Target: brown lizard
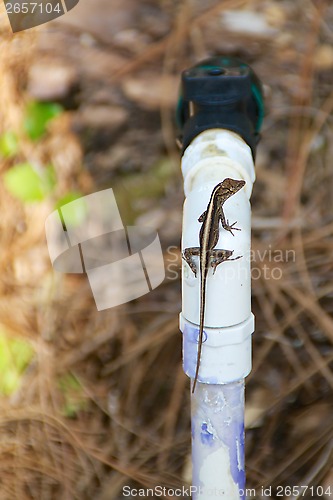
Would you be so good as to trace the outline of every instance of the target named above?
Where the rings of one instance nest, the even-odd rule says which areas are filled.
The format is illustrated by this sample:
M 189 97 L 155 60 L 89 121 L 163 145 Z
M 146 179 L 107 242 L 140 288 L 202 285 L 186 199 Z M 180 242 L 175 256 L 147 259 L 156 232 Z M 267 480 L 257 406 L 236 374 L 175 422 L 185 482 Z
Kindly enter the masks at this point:
M 183 255 L 184 260 L 188 263 L 195 276 L 197 275 L 197 269 L 192 257 L 199 255 L 200 271 L 200 314 L 199 337 L 199 342 L 196 371 L 192 389 L 192 393 L 194 392 L 198 378 L 202 348 L 206 295 L 206 285 L 209 263 L 213 269 L 213 275 L 218 265 L 227 260 L 236 260 L 242 257 L 231 258 L 233 250 L 215 249 L 219 239 L 219 222 L 221 221 L 222 227 L 233 235 L 233 230 L 241 230 L 238 228 L 234 227 L 237 221 L 230 225 L 228 220 L 225 219 L 223 208 L 224 203 L 232 196 L 240 190 L 245 184 L 245 180 L 235 180 L 230 178 L 226 178 L 213 189 L 206 211 L 199 217 L 198 221 L 202 223 L 199 236 L 200 247 L 185 248 Z

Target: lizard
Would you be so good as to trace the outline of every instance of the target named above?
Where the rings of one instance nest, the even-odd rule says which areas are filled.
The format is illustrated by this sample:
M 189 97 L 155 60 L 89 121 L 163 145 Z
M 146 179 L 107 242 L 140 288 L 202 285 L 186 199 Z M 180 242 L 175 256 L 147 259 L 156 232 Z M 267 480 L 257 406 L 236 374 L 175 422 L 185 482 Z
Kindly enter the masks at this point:
M 202 213 L 198 220 L 202 224 L 199 235 L 199 247 L 186 248 L 183 253 L 182 257 L 188 264 L 196 278 L 197 275 L 197 269 L 192 257 L 199 256 L 200 274 L 200 307 L 199 330 L 199 341 L 196 370 L 192 391 L 194 393 L 198 377 L 200 364 L 203 338 L 206 292 L 206 284 L 209 266 L 213 268 L 214 275 L 218 265 L 223 262 L 229 260 L 236 260 L 242 257 L 231 258 L 234 250 L 215 249 L 219 239 L 219 222 L 221 221 L 222 227 L 234 236 L 233 231 L 241 229 L 234 227 L 237 221 L 230 225 L 224 214 L 223 206 L 225 202 L 245 185 L 245 181 L 227 178 L 214 187 L 206 211 Z

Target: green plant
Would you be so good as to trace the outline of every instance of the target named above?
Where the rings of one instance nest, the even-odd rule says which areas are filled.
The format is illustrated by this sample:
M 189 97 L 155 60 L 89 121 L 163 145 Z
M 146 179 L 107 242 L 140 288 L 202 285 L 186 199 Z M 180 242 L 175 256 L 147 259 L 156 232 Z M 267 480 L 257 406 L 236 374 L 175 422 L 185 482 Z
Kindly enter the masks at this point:
M 58 386 L 64 398 L 63 413 L 66 417 L 75 418 L 78 412 L 83 410 L 87 408 L 88 401 L 85 395 L 81 384 L 77 378 L 71 373 L 67 373 L 58 380 Z
M 70 192 L 56 202 L 56 208 L 58 211 L 62 207 L 66 205 L 66 219 L 65 226 L 69 225 L 73 227 L 78 226 L 84 221 L 87 215 L 87 205 L 85 201 L 80 192 Z M 75 201 L 77 203 L 71 203 Z
M 0 156 L 4 158 L 12 158 L 16 156 L 19 150 L 19 146 L 17 137 L 15 133 L 10 131 L 7 131 L 0 135 Z
M 0 371 L 1 375 L 0 380 L 0 393 L 4 395 L 9 396 L 17 390 L 21 382 L 22 375 L 34 356 L 34 351 L 29 342 L 16 338 L 12 338 L 4 332 L 0 332 Z
M 27 203 L 31 203 L 43 201 L 46 197 L 53 193 L 57 184 L 56 173 L 54 168 L 51 164 L 44 166 L 37 166 L 28 161 L 15 164 L 4 173 L 3 178 L 6 189 L 15 197 L 21 201 Z M 27 104 L 24 114 L 23 123 L 23 128 L 30 141 L 34 142 L 43 138 L 47 131 L 47 127 L 49 123 L 63 112 L 63 108 L 58 104 L 50 102 L 40 102 L 32 101 Z M 16 134 L 11 131 L 6 131 L 0 137 L 0 157 L 15 159 L 20 152 L 20 145 Z M 86 213 L 86 208 L 84 204 L 77 203 L 73 205 L 73 209 L 68 216 L 68 221 L 74 225 L 79 224 L 82 220 Z M 78 192 L 70 192 L 56 202 L 56 208 L 76 200 L 83 195 Z
M 56 178 L 55 171 L 52 165 L 48 165 L 46 168 L 38 169 L 29 163 L 21 163 L 14 166 L 4 174 L 4 184 L 8 191 L 14 196 L 24 202 L 32 202 L 41 201 L 54 190 L 56 183 Z
M 51 120 L 58 116 L 63 112 L 63 108 L 58 104 L 50 102 L 39 102 L 31 101 L 27 106 L 25 111 L 24 122 L 24 129 L 29 138 L 33 141 L 36 141 L 43 137 L 47 130 L 47 126 Z

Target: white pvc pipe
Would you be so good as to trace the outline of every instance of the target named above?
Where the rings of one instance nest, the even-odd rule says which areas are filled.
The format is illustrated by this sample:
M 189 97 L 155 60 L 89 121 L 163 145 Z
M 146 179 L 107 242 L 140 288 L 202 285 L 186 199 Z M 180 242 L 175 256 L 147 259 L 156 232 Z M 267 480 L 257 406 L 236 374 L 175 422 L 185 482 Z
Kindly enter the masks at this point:
M 199 234 L 201 225 L 198 221 L 199 216 L 206 210 L 213 188 L 227 177 L 246 181 L 245 187 L 228 199 L 223 206 L 225 216 L 229 223 L 237 222 L 235 236 L 222 229 L 216 249 L 233 250 L 233 257 L 242 257 L 233 261 L 226 261 L 218 266 L 215 274 L 210 270 L 207 277 L 204 338 L 197 388 L 192 396 L 192 417 L 193 499 L 208 500 L 218 486 L 225 490 L 224 498 L 235 500 L 244 498 L 245 477 L 243 436 L 244 422 L 243 380 L 251 370 L 251 336 L 254 330 L 254 318 L 251 312 L 251 281 L 250 256 L 251 210 L 249 201 L 255 176 L 252 154 L 248 145 L 235 133 L 224 130 L 208 130 L 197 136 L 186 150 L 182 159 L 185 195 L 183 223 L 182 249 L 199 246 Z M 185 373 L 193 380 L 197 361 L 200 300 L 200 277 L 195 277 L 187 264 L 183 261 L 182 282 L 183 307 L 180 317 L 180 328 L 183 333 L 183 365 Z M 196 266 L 200 268 L 197 257 Z

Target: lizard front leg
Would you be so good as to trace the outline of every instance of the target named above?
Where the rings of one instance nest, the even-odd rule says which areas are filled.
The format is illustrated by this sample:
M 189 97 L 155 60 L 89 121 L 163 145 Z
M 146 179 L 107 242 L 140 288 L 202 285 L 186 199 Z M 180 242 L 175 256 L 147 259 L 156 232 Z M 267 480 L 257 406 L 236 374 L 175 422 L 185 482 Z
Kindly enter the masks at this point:
M 236 230 L 242 230 L 239 228 L 234 227 L 234 225 L 238 223 L 237 222 L 236 220 L 233 224 L 229 225 L 229 223 L 228 219 L 225 219 L 223 208 L 221 208 L 220 213 L 220 217 L 221 223 L 223 228 L 228 231 L 234 236 L 233 232 L 231 231 Z
M 213 269 L 213 274 L 215 274 L 217 266 L 222 263 L 228 260 L 237 260 L 241 258 L 243 256 L 239 256 L 235 258 L 231 258 L 231 255 L 232 257 L 234 251 L 222 249 L 214 249 L 211 251 L 210 260 L 210 264 Z
M 185 249 L 181 257 L 185 260 L 196 277 L 197 275 L 197 267 L 193 259 L 193 256 L 199 256 L 200 252 L 200 248 L 198 247 L 191 247 Z

